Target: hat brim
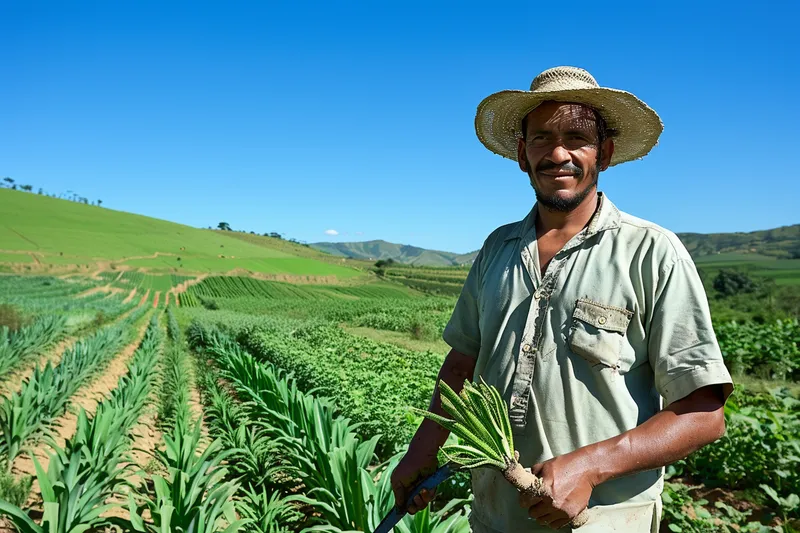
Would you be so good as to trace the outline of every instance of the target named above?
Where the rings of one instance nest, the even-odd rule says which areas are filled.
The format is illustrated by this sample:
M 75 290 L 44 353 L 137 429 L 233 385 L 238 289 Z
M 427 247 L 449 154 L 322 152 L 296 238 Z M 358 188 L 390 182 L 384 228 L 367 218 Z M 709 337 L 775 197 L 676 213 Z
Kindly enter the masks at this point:
M 654 110 L 630 93 L 620 90 L 601 87 L 546 92 L 511 90 L 503 91 L 490 95 L 479 104 L 475 120 L 476 133 L 481 142 L 491 151 L 516 162 L 518 141 L 521 136 L 521 120 L 532 110 L 544 101 L 556 101 L 583 104 L 591 107 L 598 111 L 611 129 L 615 130 L 614 143 L 614 153 L 610 162 L 610 166 L 645 157 L 656 144 L 663 129 L 663 124 Z

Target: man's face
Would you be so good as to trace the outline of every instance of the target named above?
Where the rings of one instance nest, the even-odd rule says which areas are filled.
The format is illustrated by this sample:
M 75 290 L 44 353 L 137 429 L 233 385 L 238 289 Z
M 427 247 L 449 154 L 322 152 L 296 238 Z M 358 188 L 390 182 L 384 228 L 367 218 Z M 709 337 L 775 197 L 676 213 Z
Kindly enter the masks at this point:
M 604 142 L 600 160 L 598 163 L 598 128 L 594 113 L 589 107 L 578 104 L 551 102 L 544 102 L 527 115 L 525 139 L 520 139 L 518 146 L 518 158 L 521 169 L 528 174 L 538 202 L 551 209 L 566 212 L 574 210 L 596 188 L 599 171 L 606 168 L 613 152 L 613 142 L 609 138 Z

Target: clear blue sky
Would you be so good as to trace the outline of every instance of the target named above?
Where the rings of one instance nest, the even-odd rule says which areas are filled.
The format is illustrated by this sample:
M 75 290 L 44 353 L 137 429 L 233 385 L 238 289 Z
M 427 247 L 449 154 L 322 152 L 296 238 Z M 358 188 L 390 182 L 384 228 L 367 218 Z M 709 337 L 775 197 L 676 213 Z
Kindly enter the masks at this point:
M 514 163 L 488 152 L 474 136 L 475 106 L 486 96 L 502 89 L 526 89 L 539 71 L 562 64 L 587 68 L 601 84 L 634 92 L 660 114 L 666 126 L 658 146 L 645 159 L 612 168 L 600 176 L 601 187 L 621 209 L 679 232 L 751 231 L 800 222 L 799 120 L 800 38 L 792 25 L 800 16 L 797 2 L 659 2 L 656 8 L 645 2 L 525 2 L 172 2 L 1 2 L 0 7 L 0 174 L 57 193 L 71 190 L 112 208 L 203 227 L 227 220 L 235 230 L 276 231 L 307 242 L 379 239 L 456 252 L 474 251 L 495 227 L 524 217 L 534 201 L 533 190 Z

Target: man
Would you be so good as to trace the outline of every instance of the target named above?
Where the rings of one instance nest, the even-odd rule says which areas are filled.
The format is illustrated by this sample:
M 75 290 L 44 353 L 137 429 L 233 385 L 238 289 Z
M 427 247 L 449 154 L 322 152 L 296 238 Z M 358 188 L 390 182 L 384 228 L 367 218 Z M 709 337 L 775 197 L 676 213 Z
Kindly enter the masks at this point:
M 472 529 L 480 533 L 546 531 L 562 527 L 589 505 L 591 519 L 579 531 L 657 532 L 664 467 L 722 436 L 725 428 L 722 406 L 734 387 L 718 348 L 703 287 L 688 252 L 674 234 L 658 226 L 619 211 L 597 188 L 598 174 L 610 166 L 643 157 L 655 145 L 663 127 L 657 114 L 630 93 L 601 87 L 588 72 L 571 66 L 547 70 L 534 79 L 530 91 L 505 91 L 489 96 L 477 107 L 476 134 L 491 151 L 518 162 L 519 168 L 528 175 L 538 201 L 524 220 L 497 228 L 485 241 L 471 269 L 443 337 L 451 348 L 438 377 L 459 391 L 465 378 L 482 379 L 497 388 L 507 402 L 521 462 L 542 478 L 551 498 L 522 498 L 498 472 L 482 468 L 473 471 Z M 410 487 L 436 468 L 436 453 L 448 433 L 428 420 L 419 427 L 406 455 L 391 476 L 396 499 L 403 502 Z M 426 506 L 434 494 L 424 491 L 408 510 L 413 513 Z M 429 409 L 444 415 L 436 389 Z

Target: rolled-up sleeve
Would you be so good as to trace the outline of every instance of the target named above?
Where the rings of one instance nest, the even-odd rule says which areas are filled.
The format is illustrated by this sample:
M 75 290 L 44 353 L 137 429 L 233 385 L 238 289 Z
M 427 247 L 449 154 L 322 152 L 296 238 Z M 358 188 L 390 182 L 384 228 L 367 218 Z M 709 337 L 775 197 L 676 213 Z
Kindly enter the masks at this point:
M 687 396 L 694 391 L 706 386 L 719 384 L 723 386 L 725 400 L 733 390 L 733 383 L 729 372 L 724 363 L 713 328 L 707 298 L 693 261 L 682 258 L 677 260 L 661 274 L 656 294 L 649 334 L 648 350 L 650 362 L 654 370 L 656 387 L 668 405 Z
M 450 319 L 443 332 L 443 340 L 455 350 L 465 355 L 477 357 L 479 353 L 481 344 L 481 337 L 479 323 L 479 293 L 481 285 L 481 265 L 483 253 L 483 248 L 477 255 L 468 275 Z

